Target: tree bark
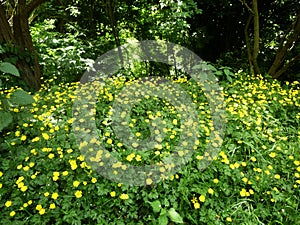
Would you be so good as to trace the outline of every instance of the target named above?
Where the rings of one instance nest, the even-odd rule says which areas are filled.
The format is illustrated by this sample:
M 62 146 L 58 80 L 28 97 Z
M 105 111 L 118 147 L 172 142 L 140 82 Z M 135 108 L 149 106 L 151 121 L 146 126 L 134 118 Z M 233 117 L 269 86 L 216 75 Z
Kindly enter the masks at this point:
M 249 26 L 253 16 L 251 15 L 253 14 L 250 14 L 247 21 L 244 31 L 245 38 L 247 51 L 249 65 L 251 74 L 254 75 L 253 58 L 252 53 L 250 40 L 248 32 Z
M 124 66 L 124 62 L 123 55 L 121 47 L 120 39 L 119 38 L 119 34 L 116 25 L 114 13 L 114 0 L 107 0 L 106 3 L 106 10 L 109 17 L 110 22 L 114 37 L 116 45 L 117 45 L 119 57 L 121 62 L 121 65 Z
M 299 38 L 300 32 L 300 9 L 297 16 L 295 20 L 292 24 L 287 30 L 284 34 L 281 39 L 276 53 L 275 58 L 271 66 L 268 71 L 268 74 L 273 78 L 277 78 L 281 76 L 288 68 L 292 66 L 295 62 L 300 60 L 299 55 L 291 59 L 288 63 L 284 64 L 284 62 L 289 52 L 291 52 L 294 47 L 296 42 Z
M 5 15 L 5 11 L 2 5 L 0 3 L 0 27 L 1 31 L 0 34 L 0 41 L 3 41 L 7 43 L 12 43 L 21 49 L 21 53 L 25 53 L 27 51 L 32 54 L 33 62 L 27 62 L 24 58 L 19 58 L 17 65 L 23 80 L 31 87 L 37 90 L 39 89 L 41 84 L 40 79 L 41 74 L 38 60 L 38 56 L 36 51 L 33 45 L 32 38 L 30 34 L 29 25 L 29 17 L 33 10 L 41 4 L 47 0 L 33 0 L 26 4 L 26 0 L 19 0 L 17 4 L 16 3 L 15 13 L 13 16 L 13 23 L 12 28 L 9 24 L 8 19 Z
M 9 25 L 8 21 L 6 17 L 5 11 L 2 4 L 0 4 L 0 39 L 1 43 L 2 41 L 7 43 L 12 42 L 14 42 L 14 37 L 11 29 Z
M 246 7 L 249 11 L 250 15 L 249 16 L 244 30 L 246 45 L 250 70 L 252 75 L 259 74 L 260 74 L 260 71 L 257 59 L 259 52 L 259 17 L 257 0 L 252 0 L 252 7 L 249 6 L 245 1 L 241 0 L 240 0 Z M 253 17 L 253 45 L 251 45 L 250 37 L 249 38 L 248 30 Z
M 256 74 L 260 74 L 260 70 L 257 61 L 257 59 L 259 51 L 259 16 L 258 9 L 257 0 L 253 0 L 252 2 L 253 12 L 254 30 L 253 34 L 254 32 L 253 55 L 253 67 L 254 71 Z

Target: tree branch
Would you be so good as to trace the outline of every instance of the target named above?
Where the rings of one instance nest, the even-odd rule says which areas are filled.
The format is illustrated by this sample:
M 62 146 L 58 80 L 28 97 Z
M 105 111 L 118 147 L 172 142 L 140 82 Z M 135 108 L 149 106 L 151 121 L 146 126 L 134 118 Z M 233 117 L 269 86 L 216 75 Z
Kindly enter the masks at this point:
M 246 6 L 246 7 L 252 15 L 253 13 L 254 15 L 254 13 L 251 7 L 249 7 L 249 5 L 244 1 L 246 0 L 239 0 L 242 4 Z
M 38 6 L 47 1 L 48 0 L 32 0 L 31 3 L 30 1 L 28 5 L 27 3 L 26 11 L 28 15 L 29 16 Z
M 284 72 L 286 72 L 287 69 L 292 66 L 299 60 L 300 60 L 300 54 L 299 54 L 293 58 L 280 69 L 277 71 L 276 72 L 273 77 L 273 78 L 277 78 L 281 76 Z

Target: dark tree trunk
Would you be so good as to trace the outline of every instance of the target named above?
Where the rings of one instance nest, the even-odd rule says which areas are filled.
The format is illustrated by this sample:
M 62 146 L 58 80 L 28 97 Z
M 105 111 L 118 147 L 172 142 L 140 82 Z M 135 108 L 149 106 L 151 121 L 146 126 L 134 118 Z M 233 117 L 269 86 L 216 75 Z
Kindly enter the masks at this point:
M 13 26 L 11 27 L 8 22 L 8 18 L 6 18 L 4 6 L 0 4 L 0 41 L 7 43 L 11 43 L 17 46 L 21 51 L 21 53 L 25 53 L 27 51 L 32 54 L 33 62 L 28 62 L 24 59 L 19 59 L 17 63 L 17 67 L 19 70 L 23 80 L 31 87 L 37 90 L 40 88 L 40 78 L 41 74 L 39 65 L 38 60 L 38 56 L 33 44 L 29 28 L 29 23 L 28 19 L 33 10 L 46 0 L 33 0 L 26 4 L 26 0 L 19 0 L 17 4 L 16 3 L 15 13 L 13 16 Z
M 271 77 L 276 78 L 280 77 L 286 70 L 300 60 L 300 54 L 297 55 L 291 59 L 286 63 L 284 63 L 289 52 L 293 51 L 292 50 L 296 45 L 297 40 L 299 40 L 300 32 L 300 11 L 299 9 L 298 14 L 296 19 L 292 24 L 286 31 L 282 37 L 272 65 L 271 66 L 268 72 L 268 73 Z
M 258 9 L 257 0 L 252 0 L 252 7 L 248 6 L 248 5 L 245 1 L 241 0 L 240 0 L 248 9 L 250 14 L 244 30 L 246 44 L 248 56 L 248 59 L 251 73 L 254 74 L 260 74 L 260 71 L 257 59 L 259 52 L 259 16 Z M 253 18 L 253 45 L 251 45 L 250 36 L 249 38 L 248 29 Z

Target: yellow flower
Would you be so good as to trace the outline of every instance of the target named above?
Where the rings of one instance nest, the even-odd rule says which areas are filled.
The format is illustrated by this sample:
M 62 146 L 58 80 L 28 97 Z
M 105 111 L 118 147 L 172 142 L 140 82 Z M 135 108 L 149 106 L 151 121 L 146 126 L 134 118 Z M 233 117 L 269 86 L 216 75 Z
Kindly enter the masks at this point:
M 113 192 L 110 192 L 111 197 L 115 197 L 116 196 L 116 192 L 115 191 L 111 191 Z
M 174 124 L 172 125 L 177 125 L 178 123 L 177 119 L 173 119 L 172 123 Z
M 48 197 L 50 193 L 49 192 L 45 192 L 44 195 L 46 197 Z
M 64 176 L 67 176 L 68 175 L 68 171 L 66 171 L 62 172 L 63 177 Z
M 205 196 L 203 195 L 202 194 L 199 198 L 200 202 L 205 202 Z
M 214 192 L 215 191 L 211 188 L 209 188 L 208 191 L 209 194 L 213 194 Z
M 52 153 L 51 152 L 48 156 L 49 159 L 51 159 L 55 157 L 56 156 Z
M 22 135 L 20 139 L 23 141 L 25 141 L 27 139 L 26 135 Z
M 74 187 L 78 187 L 80 183 L 79 181 L 74 181 L 73 184 Z
M 180 150 L 179 152 L 178 150 L 178 154 L 181 158 L 184 154 L 184 151 Z
M 7 201 L 5 204 L 6 207 L 10 207 L 12 205 L 12 201 Z
M 129 198 L 128 194 L 121 193 L 123 194 L 120 195 L 120 199 L 125 200 L 129 199 Z
M 55 171 L 54 173 L 53 171 L 53 176 L 59 176 L 61 174 L 59 172 Z
M 74 170 L 77 168 L 76 160 L 69 160 L 70 166 L 71 164 L 71 169 Z
M 203 156 L 197 155 L 196 159 L 201 160 L 203 159 Z
M 274 177 L 276 179 L 280 179 L 280 175 L 279 174 L 275 174 Z
M 46 133 L 42 133 L 42 135 L 45 140 L 49 140 L 50 138 L 50 136 Z
M 57 194 L 59 193 L 53 193 L 51 197 L 55 200 L 57 199 L 59 195 Z
M 226 220 L 228 222 L 232 222 L 232 221 L 231 217 L 227 217 Z
M 243 188 L 240 192 L 240 195 L 243 197 L 245 197 L 247 192 L 246 189 Z
M 11 218 L 12 217 L 17 213 L 15 211 L 11 211 L 10 214 Z
M 272 158 L 276 157 L 276 153 L 274 152 L 272 152 L 268 155 Z
M 213 181 L 216 185 L 219 181 L 216 177 Z
M 92 178 L 91 181 L 92 183 L 96 183 L 97 181 L 97 179 L 96 178 Z
M 42 205 L 39 204 L 36 206 L 36 210 L 40 211 L 42 209 Z
M 51 209 L 55 209 L 56 207 L 55 203 L 51 203 L 53 204 L 50 204 L 49 208 Z
M 84 156 L 83 155 L 79 155 L 81 156 L 77 157 L 78 160 L 83 161 L 84 161 Z
M 140 155 L 136 155 L 135 160 L 137 161 L 141 161 L 141 156 Z
M 108 138 L 106 142 L 108 143 L 106 144 L 112 144 L 113 142 L 111 138 L 110 138 L 109 139 Z
M 28 187 L 24 185 L 25 186 L 23 186 L 19 189 L 23 192 L 25 192 L 28 188 Z
M 246 183 L 248 182 L 248 179 L 245 177 L 241 180 Z
M 32 139 L 32 142 L 36 142 L 40 140 L 40 138 L 38 137 L 36 137 Z
M 126 158 L 126 160 L 131 161 L 132 161 L 135 156 L 135 155 L 136 154 L 133 153 L 129 154 Z
M 197 209 L 201 208 L 200 207 L 200 204 L 197 202 L 194 203 L 194 208 Z
M 135 148 L 136 148 L 140 145 L 139 144 L 134 142 L 133 144 L 132 142 L 132 146 Z
M 45 214 L 45 209 L 43 207 L 40 211 L 39 209 L 39 214 L 41 215 Z
M 82 191 L 77 190 L 75 193 L 76 198 L 81 198 L 82 196 Z
M 151 185 L 153 183 L 152 179 L 148 178 L 147 180 L 146 178 L 146 183 L 147 185 Z

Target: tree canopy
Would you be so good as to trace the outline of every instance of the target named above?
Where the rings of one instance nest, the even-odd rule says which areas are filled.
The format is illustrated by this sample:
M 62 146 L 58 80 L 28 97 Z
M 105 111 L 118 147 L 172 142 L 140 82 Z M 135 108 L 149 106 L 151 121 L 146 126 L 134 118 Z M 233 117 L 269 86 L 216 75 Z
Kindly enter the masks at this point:
M 230 0 L 215 1 L 207 0 L 198 1 L 190 0 L 186 1 L 164 0 L 139 1 L 91 0 L 87 1 L 73 0 L 62 1 L 56 0 L 7 1 L 0 3 L 0 43 L 5 50 L 1 55 L 1 60 L 13 62 L 20 71 L 23 79 L 29 86 L 36 89 L 40 88 L 41 66 L 43 71 L 45 63 L 39 37 L 31 32 L 34 28 L 51 21 L 51 29 L 39 31 L 40 36 L 44 32 L 50 37 L 49 33 L 55 34 L 61 37 L 73 37 L 91 50 L 82 57 L 95 59 L 96 56 L 108 50 L 121 45 L 132 39 L 141 40 L 154 39 L 166 40 L 189 48 L 195 52 L 202 58 L 218 65 L 228 66 L 236 70 L 243 69 L 254 74 L 269 74 L 272 78 L 291 79 L 299 79 L 299 69 L 300 49 L 299 39 L 300 29 L 300 7 L 298 2 L 293 0 L 273 1 L 242 0 L 238 1 Z

